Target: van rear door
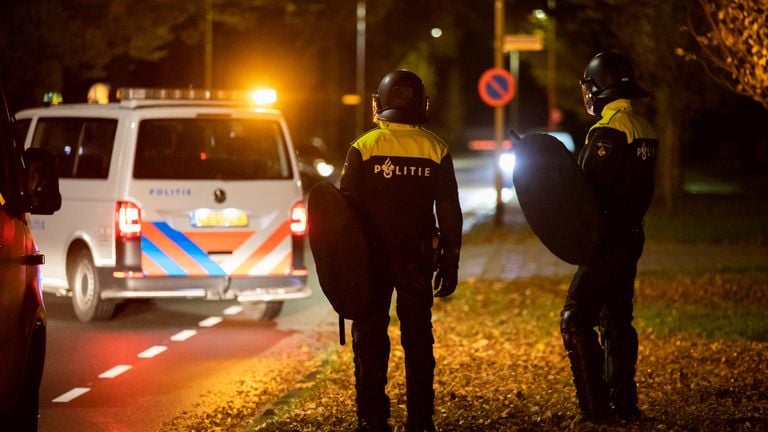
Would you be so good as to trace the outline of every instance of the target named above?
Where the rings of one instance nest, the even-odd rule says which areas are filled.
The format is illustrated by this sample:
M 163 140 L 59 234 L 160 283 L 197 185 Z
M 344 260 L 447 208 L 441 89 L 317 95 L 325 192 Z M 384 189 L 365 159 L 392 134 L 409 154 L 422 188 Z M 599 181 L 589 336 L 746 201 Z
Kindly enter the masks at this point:
M 295 164 L 284 123 L 276 116 L 252 116 L 234 117 L 226 112 L 182 117 L 144 118 L 138 124 L 132 180 L 128 196 L 135 200 L 142 211 L 141 234 L 141 265 L 145 276 L 189 277 L 200 276 L 285 276 L 292 271 L 292 235 L 290 227 L 291 208 L 302 199 Z

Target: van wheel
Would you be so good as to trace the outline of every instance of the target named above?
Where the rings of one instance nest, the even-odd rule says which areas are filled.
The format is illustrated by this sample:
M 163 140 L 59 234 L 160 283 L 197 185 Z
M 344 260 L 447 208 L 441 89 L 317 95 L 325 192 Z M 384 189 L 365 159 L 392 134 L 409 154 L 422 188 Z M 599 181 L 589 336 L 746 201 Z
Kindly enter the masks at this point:
M 243 314 L 249 318 L 261 321 L 267 321 L 275 319 L 281 312 L 283 307 L 283 301 L 276 301 L 274 302 L 246 302 L 242 303 L 243 309 Z
M 70 287 L 73 294 L 72 299 L 73 306 L 75 313 L 80 321 L 85 322 L 97 320 L 108 320 L 113 316 L 115 305 L 114 301 L 101 299 L 101 286 L 95 266 L 88 250 L 81 250 L 76 255 L 69 274 L 70 278 Z

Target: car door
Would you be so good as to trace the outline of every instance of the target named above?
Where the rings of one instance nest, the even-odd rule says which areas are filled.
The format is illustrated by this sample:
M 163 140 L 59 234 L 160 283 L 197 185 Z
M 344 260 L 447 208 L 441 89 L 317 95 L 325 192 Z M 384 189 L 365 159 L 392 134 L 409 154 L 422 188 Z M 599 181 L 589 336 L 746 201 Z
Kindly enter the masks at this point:
M 12 407 L 21 386 L 21 378 L 27 353 L 29 318 L 30 309 L 26 303 L 28 280 L 30 273 L 27 264 L 28 256 L 34 254 L 34 246 L 30 232 L 25 220 L 22 186 L 24 182 L 24 173 L 20 154 L 9 135 L 9 128 L 4 125 L 0 130 L 0 204 L 0 404 L 0 409 L 4 411 Z
M 60 208 L 61 197 L 58 188 L 58 177 L 55 158 L 51 153 L 38 149 L 22 153 L 21 147 L 16 144 L 14 122 L 7 110 L 4 95 L 0 86 L 0 430 L 37 430 L 39 389 L 44 364 L 46 319 L 40 284 L 40 267 L 43 262 L 43 257 L 36 248 L 28 223 L 28 213 L 51 214 Z
M 29 271 L 27 263 L 34 256 L 30 232 L 25 222 L 3 205 L 0 210 L 0 391 L 3 401 L 14 400 L 20 385 L 21 373 L 27 352 L 28 326 L 35 313 L 26 302 Z M 3 408 L 8 406 L 3 402 Z

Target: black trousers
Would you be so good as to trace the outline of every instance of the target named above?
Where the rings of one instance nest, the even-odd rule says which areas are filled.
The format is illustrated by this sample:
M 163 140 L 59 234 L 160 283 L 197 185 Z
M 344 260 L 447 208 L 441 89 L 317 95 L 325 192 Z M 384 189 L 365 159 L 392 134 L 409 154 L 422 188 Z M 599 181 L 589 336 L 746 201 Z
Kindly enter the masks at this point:
M 405 355 L 407 409 L 409 421 L 430 421 L 434 411 L 434 399 L 433 382 L 435 364 L 431 318 L 431 308 L 433 304 L 433 293 L 431 284 L 432 268 L 431 236 L 418 238 L 388 238 L 374 256 L 379 265 L 377 279 L 377 306 L 375 312 L 367 319 L 354 321 L 352 325 L 357 411 L 358 419 L 376 422 L 383 422 L 390 417 L 389 399 L 385 392 L 390 346 L 390 340 L 387 331 L 390 319 L 389 314 L 393 290 L 397 290 L 396 311 L 400 322 L 401 340 Z
M 602 338 L 603 355 L 598 364 L 585 365 L 604 377 L 609 394 L 609 403 L 613 406 L 620 405 L 637 406 L 637 392 L 634 378 L 637 359 L 638 343 L 637 334 L 632 324 L 634 287 L 638 261 L 642 254 L 645 239 L 642 227 L 621 230 L 615 230 L 609 233 L 605 246 L 594 260 L 587 265 L 580 266 L 572 279 L 561 316 L 569 315 L 574 318 L 564 325 L 571 327 L 565 330 L 584 335 L 582 342 L 585 346 L 593 346 L 598 343 L 594 327 L 599 325 Z

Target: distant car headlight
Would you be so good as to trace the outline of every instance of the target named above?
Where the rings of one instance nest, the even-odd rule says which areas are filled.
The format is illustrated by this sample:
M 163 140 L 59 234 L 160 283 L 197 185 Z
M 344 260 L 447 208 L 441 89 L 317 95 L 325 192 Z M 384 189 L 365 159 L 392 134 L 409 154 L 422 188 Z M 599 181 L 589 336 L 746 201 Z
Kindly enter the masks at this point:
M 314 164 L 317 171 L 322 177 L 327 177 L 333 174 L 334 170 L 334 166 L 325 162 L 324 160 L 316 160 Z
M 500 168 L 504 173 L 508 174 L 512 174 L 515 164 L 515 155 L 511 153 L 504 153 L 500 155 L 498 162 Z

